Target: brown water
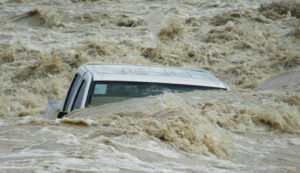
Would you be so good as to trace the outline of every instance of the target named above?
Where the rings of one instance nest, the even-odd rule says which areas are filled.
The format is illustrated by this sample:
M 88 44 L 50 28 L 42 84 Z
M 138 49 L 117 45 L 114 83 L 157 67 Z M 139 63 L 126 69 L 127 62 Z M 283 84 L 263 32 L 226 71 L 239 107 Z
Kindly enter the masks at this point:
M 300 12 L 300 1 L 251 0 L 173 1 L 142 0 L 138 1 L 121 0 L 68 0 L 5 0 L 0 2 L 0 166 L 1 172 L 182 172 L 295 172 L 300 171 Z M 221 91 L 197 92 L 182 94 L 167 93 L 160 96 L 129 100 L 121 103 L 105 105 L 77 111 L 60 120 L 47 120 L 42 117 L 49 99 L 63 99 L 71 78 L 77 68 L 82 64 L 90 61 L 131 63 L 136 64 L 155 64 L 203 68 L 214 74 L 230 86 L 231 92 Z

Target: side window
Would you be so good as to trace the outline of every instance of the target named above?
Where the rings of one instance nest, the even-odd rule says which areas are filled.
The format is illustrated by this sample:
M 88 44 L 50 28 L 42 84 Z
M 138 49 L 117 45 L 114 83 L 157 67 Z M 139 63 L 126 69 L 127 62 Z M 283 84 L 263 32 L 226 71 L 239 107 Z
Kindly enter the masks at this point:
M 79 109 L 81 106 L 82 100 L 84 93 L 87 83 L 84 79 L 81 84 L 77 94 L 75 98 L 75 101 L 74 102 L 71 110 L 75 109 Z
M 66 100 L 65 103 L 63 110 L 64 111 L 66 111 L 69 105 L 70 105 L 70 101 L 75 90 L 76 86 L 77 86 L 80 79 L 80 75 L 76 74 L 73 79 L 69 90 L 67 94 Z

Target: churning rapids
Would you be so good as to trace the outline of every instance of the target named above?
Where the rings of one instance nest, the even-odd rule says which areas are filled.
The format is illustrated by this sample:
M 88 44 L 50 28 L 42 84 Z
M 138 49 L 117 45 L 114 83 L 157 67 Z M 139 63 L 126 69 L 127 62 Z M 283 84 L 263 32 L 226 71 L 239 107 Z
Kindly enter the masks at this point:
M 0 166 L 0 172 L 194 172 L 296 172 L 300 170 L 300 1 L 242 0 L 169 0 L 163 1 L 153 0 L 3 0 L 0 3 Z M 166 93 L 159 96 L 129 100 L 116 104 L 111 104 L 74 111 L 65 118 L 58 120 L 47 120 L 42 117 L 48 101 L 52 99 L 62 100 L 74 72 L 82 64 L 90 61 L 127 63 L 140 64 L 154 64 L 202 68 L 211 72 L 230 86 L 231 92 L 222 91 L 196 92 L 181 94 Z

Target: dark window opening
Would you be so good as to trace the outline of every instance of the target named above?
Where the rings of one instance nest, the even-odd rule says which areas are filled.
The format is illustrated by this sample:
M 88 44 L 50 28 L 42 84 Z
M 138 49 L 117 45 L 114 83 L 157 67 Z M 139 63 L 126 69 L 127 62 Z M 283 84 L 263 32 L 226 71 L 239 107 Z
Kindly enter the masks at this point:
M 77 86 L 80 79 L 80 75 L 76 74 L 73 79 L 71 83 L 71 85 L 69 91 L 68 91 L 65 103 L 63 110 L 64 111 L 68 111 L 65 109 L 67 109 L 70 103 L 71 99 L 76 87 Z
M 152 95 L 157 95 L 162 94 L 165 92 L 172 92 L 176 93 L 187 92 L 197 90 L 211 90 L 222 89 L 220 88 L 197 86 L 186 85 L 172 84 L 150 83 L 140 82 L 113 82 L 109 81 L 105 82 L 95 82 L 93 86 L 93 90 L 91 93 L 89 106 L 96 106 L 126 100 L 131 98 L 146 97 Z
M 72 108 L 72 110 L 75 109 L 80 109 L 83 97 L 87 82 L 84 80 L 83 80 L 80 86 L 74 101 Z

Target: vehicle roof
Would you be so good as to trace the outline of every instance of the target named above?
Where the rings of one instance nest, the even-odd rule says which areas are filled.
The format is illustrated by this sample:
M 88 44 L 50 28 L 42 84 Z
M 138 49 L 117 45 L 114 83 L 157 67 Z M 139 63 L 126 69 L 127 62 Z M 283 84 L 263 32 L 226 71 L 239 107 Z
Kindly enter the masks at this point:
M 201 86 L 221 88 L 228 89 L 226 84 L 221 81 L 207 71 L 201 69 L 183 68 L 179 67 L 157 66 L 138 65 L 128 64 L 102 63 L 87 63 L 82 66 L 84 68 L 92 74 L 94 81 L 115 81 L 138 82 L 151 82 L 156 83 L 175 84 L 188 85 Z

